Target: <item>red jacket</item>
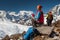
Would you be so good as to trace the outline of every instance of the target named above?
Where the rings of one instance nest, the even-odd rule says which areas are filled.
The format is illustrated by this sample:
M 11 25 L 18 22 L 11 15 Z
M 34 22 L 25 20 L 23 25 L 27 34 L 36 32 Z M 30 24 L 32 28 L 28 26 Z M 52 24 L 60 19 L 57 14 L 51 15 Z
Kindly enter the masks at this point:
M 41 13 L 39 19 L 38 18 L 39 23 L 44 23 L 44 16 L 42 11 L 38 11 Z

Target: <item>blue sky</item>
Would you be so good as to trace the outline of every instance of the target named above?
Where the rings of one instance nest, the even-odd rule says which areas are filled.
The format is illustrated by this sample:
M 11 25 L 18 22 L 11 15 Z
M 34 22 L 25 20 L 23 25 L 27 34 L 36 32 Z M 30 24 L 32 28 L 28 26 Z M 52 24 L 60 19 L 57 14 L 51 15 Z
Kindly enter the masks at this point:
M 36 6 L 39 4 L 43 6 L 43 9 L 42 9 L 44 13 L 46 13 L 53 7 L 58 4 L 60 4 L 60 0 L 0 0 L 0 10 L 13 11 L 19 12 L 21 10 L 33 11 L 35 14 L 36 10 Z

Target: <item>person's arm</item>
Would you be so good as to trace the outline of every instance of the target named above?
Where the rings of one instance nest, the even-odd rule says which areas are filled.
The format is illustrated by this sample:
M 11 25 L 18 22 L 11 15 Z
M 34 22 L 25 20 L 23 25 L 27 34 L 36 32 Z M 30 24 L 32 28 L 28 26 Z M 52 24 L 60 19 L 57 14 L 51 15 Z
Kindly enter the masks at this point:
M 38 20 L 40 16 L 40 12 L 38 12 L 36 16 L 35 14 L 35 19 Z
M 52 16 L 52 21 L 53 19 L 53 14 Z
M 46 16 L 46 20 L 48 17 L 48 13 Z

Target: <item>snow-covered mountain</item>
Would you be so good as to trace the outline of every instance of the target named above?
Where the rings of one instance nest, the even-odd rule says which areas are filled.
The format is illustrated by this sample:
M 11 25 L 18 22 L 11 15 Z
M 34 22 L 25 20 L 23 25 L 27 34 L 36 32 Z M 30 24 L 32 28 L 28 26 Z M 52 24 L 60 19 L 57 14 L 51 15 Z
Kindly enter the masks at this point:
M 60 4 L 59 4 L 55 6 L 51 9 L 51 10 L 54 15 L 54 19 L 57 21 L 58 20 L 60 20 Z
M 4 21 L 0 20 L 0 38 L 2 38 L 7 35 L 17 34 L 18 33 L 22 33 L 24 31 L 27 31 L 29 27 L 30 27 L 32 26 L 27 26 L 15 23 L 13 23 L 9 21 Z M 23 30 L 23 29 L 24 29 L 25 30 Z
M 31 14 L 34 12 L 30 11 L 21 11 L 17 14 L 21 14 L 19 15 L 20 17 L 20 21 L 17 23 L 21 23 L 25 25 L 27 21 L 31 19 Z
M 1 19 L 5 19 L 6 21 L 6 19 L 12 22 L 21 24 L 25 24 L 26 26 L 26 23 L 29 19 L 30 21 L 31 15 L 33 12 L 31 11 L 19 11 L 19 13 L 13 12 L 15 11 L 9 12 L 10 11 L 7 12 L 3 10 L 0 10 L 0 17 Z
M 19 13 L 14 12 L 10 12 L 6 15 L 8 15 L 7 18 L 11 20 L 10 21 L 17 23 L 24 24 L 25 24 L 26 21 L 30 19 L 31 14 L 34 12 L 31 11 L 19 11 Z
M 0 10 L 0 38 L 2 38 L 5 37 L 6 35 L 12 35 L 12 34 L 22 33 L 23 31 L 27 31 L 29 27 L 31 27 L 31 26 L 22 25 L 17 23 L 13 23 L 14 21 L 12 21 L 12 19 L 16 21 L 16 18 L 15 17 L 19 17 L 19 19 L 20 19 L 20 16 L 23 16 L 21 17 L 22 18 L 21 20 L 18 21 L 22 22 L 22 19 L 24 19 L 24 15 L 28 16 L 28 15 L 31 15 L 32 12 L 29 11 L 29 12 L 27 11 L 23 13 L 24 15 L 21 15 L 20 11 L 19 14 L 16 14 L 15 12 L 9 12 L 8 14 L 6 11 L 3 10 Z M 25 14 L 28 14 L 28 15 Z M 29 14 L 29 13 L 31 13 Z M 22 12 L 23 12 L 23 11 Z M 28 18 L 28 17 L 27 18 Z M 23 30 L 24 29 L 24 30 Z

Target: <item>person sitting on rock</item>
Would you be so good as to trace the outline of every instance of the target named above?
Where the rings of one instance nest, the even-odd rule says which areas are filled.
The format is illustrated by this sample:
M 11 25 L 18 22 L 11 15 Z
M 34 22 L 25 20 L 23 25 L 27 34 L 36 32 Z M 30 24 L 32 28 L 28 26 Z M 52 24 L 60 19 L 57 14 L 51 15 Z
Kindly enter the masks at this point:
M 44 17 L 42 9 L 42 7 L 43 6 L 39 5 L 37 7 L 37 12 L 35 16 L 34 17 L 34 22 L 33 23 L 35 27 L 36 25 L 37 24 L 42 25 L 44 22 Z M 32 14 L 32 16 L 33 16 L 33 15 Z

